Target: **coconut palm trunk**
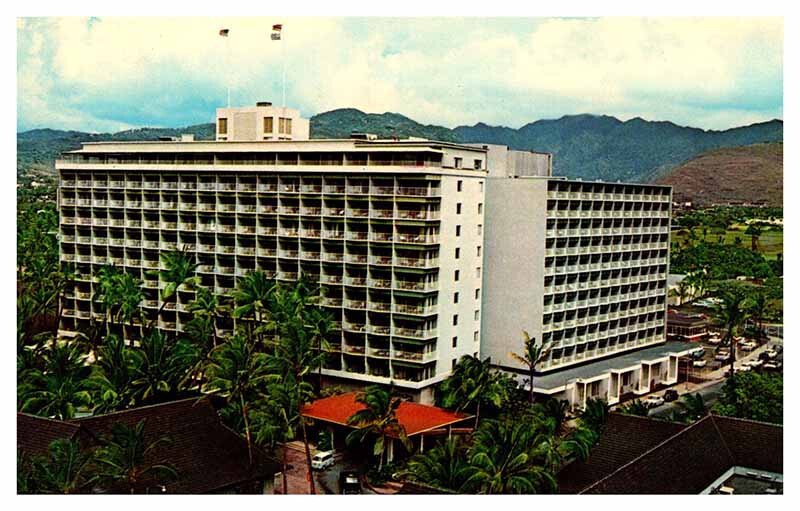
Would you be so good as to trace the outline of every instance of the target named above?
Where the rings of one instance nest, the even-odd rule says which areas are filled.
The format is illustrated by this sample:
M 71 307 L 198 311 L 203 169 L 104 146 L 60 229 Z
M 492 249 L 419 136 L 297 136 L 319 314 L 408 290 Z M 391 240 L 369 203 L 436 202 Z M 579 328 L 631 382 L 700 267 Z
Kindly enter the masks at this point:
M 301 420 L 300 420 L 303 437 L 304 445 L 307 467 L 307 478 L 308 476 L 310 494 L 316 494 L 315 483 L 313 474 L 312 469 L 312 465 L 310 449 L 305 421 L 303 420 L 301 415 Z

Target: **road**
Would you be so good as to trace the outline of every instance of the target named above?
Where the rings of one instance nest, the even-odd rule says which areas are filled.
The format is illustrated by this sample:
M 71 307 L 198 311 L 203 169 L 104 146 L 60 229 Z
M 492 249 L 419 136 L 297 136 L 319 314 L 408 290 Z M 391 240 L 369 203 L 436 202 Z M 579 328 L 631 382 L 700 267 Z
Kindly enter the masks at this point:
M 706 407 L 710 408 L 718 399 L 725 381 L 721 380 L 706 387 L 704 387 L 694 392 L 689 392 L 692 394 L 697 393 L 702 396 Z M 675 411 L 680 409 L 678 404 L 679 400 L 668 402 L 660 406 L 652 408 L 649 415 L 651 417 L 667 418 Z M 674 387 L 682 395 L 688 393 L 680 391 L 681 384 Z

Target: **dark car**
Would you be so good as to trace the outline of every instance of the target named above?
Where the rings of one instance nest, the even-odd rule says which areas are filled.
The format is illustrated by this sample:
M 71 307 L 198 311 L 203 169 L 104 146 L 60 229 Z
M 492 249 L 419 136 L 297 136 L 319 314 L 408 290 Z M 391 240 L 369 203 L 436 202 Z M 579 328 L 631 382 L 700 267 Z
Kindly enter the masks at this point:
M 703 358 L 705 354 L 705 350 L 703 348 L 699 348 L 691 353 L 690 355 L 693 359 L 698 360 Z
M 339 485 L 341 494 L 358 494 L 362 493 L 362 490 L 359 473 L 353 470 L 349 470 L 345 471 L 342 471 L 339 476 Z
M 669 402 L 677 400 L 679 396 L 677 391 L 673 389 L 667 389 L 664 394 L 663 397 L 666 402 Z

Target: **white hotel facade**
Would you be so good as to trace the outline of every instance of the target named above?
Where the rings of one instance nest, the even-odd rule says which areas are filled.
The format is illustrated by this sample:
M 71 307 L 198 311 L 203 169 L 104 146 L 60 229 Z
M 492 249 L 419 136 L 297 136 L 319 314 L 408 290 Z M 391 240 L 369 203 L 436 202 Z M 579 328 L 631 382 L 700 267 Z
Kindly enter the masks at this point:
M 522 329 L 554 347 L 541 379 L 571 367 L 664 342 L 671 191 L 666 187 L 570 181 L 550 177 L 551 162 L 549 154 L 511 151 L 502 146 L 456 144 L 424 140 L 379 140 L 366 134 L 345 140 L 309 140 L 308 122 L 296 111 L 259 103 L 256 108 L 218 109 L 216 141 L 105 142 L 85 144 L 55 163 L 59 173 L 60 259 L 73 263 L 81 276 L 64 303 L 65 330 L 102 317 L 94 303 L 92 274 L 105 264 L 118 265 L 144 281 L 144 308 L 154 315 L 158 309 L 158 281 L 148 272 L 159 267 L 162 252 L 184 247 L 196 254 L 201 284 L 221 294 L 233 290 L 237 278 L 258 268 L 279 281 L 292 282 L 302 274 L 323 286 L 323 303 L 341 330 L 323 370 L 328 381 L 346 385 L 391 384 L 420 401 L 431 402 L 434 385 L 448 376 L 459 357 L 478 353 L 506 371 L 520 371 L 507 353 L 520 350 Z M 598 392 L 619 393 L 623 379 L 614 384 L 607 370 L 605 386 L 567 384 L 537 391 L 566 398 L 577 404 Z M 192 315 L 186 309 L 194 294 L 184 290 L 158 317 L 159 328 L 180 332 Z M 638 372 L 641 389 L 651 384 L 651 369 L 644 380 L 643 369 Z M 132 334 L 143 327 L 132 323 L 124 328 Z

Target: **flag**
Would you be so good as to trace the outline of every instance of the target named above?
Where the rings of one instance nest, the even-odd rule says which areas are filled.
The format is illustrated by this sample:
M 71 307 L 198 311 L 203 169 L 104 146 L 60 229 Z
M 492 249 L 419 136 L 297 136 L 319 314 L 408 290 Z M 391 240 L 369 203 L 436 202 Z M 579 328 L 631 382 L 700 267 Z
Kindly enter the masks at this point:
M 223 37 L 228 37 L 229 35 L 229 29 L 222 29 L 219 31 L 219 35 Z
M 271 39 L 274 40 L 281 40 L 281 36 L 282 24 L 276 24 L 272 26 L 272 30 Z

